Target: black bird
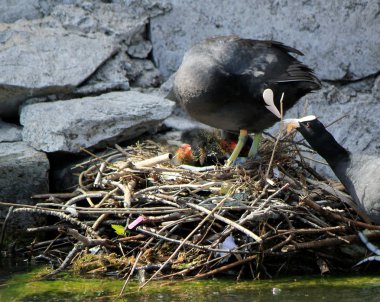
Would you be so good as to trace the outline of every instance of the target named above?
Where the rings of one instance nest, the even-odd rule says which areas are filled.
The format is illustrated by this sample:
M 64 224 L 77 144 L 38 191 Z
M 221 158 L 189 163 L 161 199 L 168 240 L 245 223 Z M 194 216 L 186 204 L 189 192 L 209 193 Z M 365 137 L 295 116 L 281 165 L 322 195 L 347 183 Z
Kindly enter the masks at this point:
M 256 154 L 262 131 L 281 119 L 280 104 L 283 98 L 283 113 L 294 105 L 301 97 L 310 92 L 320 88 L 321 84 L 311 69 L 300 62 L 289 53 L 303 55 L 300 51 L 275 41 L 265 41 L 246 39 L 235 36 L 223 36 L 208 39 L 194 46 L 185 54 L 181 65 L 176 73 L 172 92 L 170 95 L 180 102 L 187 112 L 195 119 L 210 126 L 232 132 L 239 133 L 239 142 L 227 162 L 227 166 L 231 165 L 239 154 L 249 133 L 256 133 L 249 155 L 252 157 Z
M 288 127 L 289 132 L 292 128 L 296 128 L 303 136 L 314 150 L 325 159 L 335 174 L 342 183 L 357 205 L 366 212 L 371 219 L 376 223 L 380 223 L 380 157 L 362 154 L 353 154 L 340 145 L 330 133 L 326 129 L 322 123 L 314 116 L 308 116 L 300 119 L 288 119 L 284 120 Z

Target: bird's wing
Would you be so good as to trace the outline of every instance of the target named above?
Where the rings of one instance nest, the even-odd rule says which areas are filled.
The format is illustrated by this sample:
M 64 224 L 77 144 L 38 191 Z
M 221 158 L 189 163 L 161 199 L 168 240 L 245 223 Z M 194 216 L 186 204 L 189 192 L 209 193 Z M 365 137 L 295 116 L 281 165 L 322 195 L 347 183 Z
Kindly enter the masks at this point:
M 286 45 L 281 42 L 275 41 L 265 40 L 267 41 L 262 41 L 270 46 L 275 47 L 281 50 L 282 51 L 289 53 L 295 53 L 295 54 L 303 56 L 304 54 L 300 51 L 297 49 Z
M 281 70 L 271 70 L 271 66 L 277 66 L 278 69 L 278 63 L 274 65 L 269 64 L 268 66 L 269 70 L 265 71 L 266 72 L 271 71 L 274 76 L 270 82 L 275 83 L 300 82 L 304 82 L 313 83 L 313 85 L 307 85 L 309 89 L 316 90 L 320 88 L 321 84 L 319 80 L 315 75 L 312 69 L 303 64 L 290 54 L 303 55 L 303 53 L 295 48 L 286 45 L 280 42 L 276 41 L 266 40 L 262 41 L 256 40 L 244 40 L 245 45 L 252 48 L 261 47 L 272 49 L 271 54 L 274 50 L 275 55 L 279 56 L 283 60 L 286 56 L 285 63 L 280 68 Z M 253 70 L 250 68 L 244 70 L 244 74 L 253 74 Z
M 293 81 L 302 82 L 312 82 L 316 84 L 320 88 L 321 84 L 318 78 L 314 75 L 313 70 L 308 67 L 300 62 L 296 60 L 294 60 L 294 62 L 290 64 L 286 70 L 286 73 L 281 75 L 279 79 L 276 79 L 276 82 L 280 83 L 281 82 L 295 82 Z

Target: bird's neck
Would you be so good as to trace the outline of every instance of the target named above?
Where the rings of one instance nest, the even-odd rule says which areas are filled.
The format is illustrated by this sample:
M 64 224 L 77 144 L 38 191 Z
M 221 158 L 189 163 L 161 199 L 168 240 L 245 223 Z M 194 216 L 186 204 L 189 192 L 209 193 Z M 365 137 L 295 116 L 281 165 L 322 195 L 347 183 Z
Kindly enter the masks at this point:
M 335 139 L 330 133 L 326 131 L 326 133 L 317 141 L 313 144 L 309 142 L 309 143 L 316 152 L 326 160 L 329 165 L 334 169 L 338 163 L 345 160 L 349 158 L 350 153 L 338 143 Z

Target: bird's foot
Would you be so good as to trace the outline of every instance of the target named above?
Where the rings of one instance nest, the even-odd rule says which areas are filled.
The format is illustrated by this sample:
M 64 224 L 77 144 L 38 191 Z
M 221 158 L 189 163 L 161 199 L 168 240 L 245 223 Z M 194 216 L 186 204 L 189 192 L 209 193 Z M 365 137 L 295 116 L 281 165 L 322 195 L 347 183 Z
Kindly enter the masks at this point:
M 253 141 L 250 149 L 248 155 L 248 157 L 254 159 L 256 157 L 258 150 L 259 145 L 262 139 L 262 134 L 260 133 L 258 133 L 254 135 Z
M 241 129 L 240 132 L 238 140 L 238 142 L 232 153 L 226 162 L 225 166 L 228 167 L 230 167 L 235 161 L 239 155 L 248 137 L 248 131 L 245 129 Z

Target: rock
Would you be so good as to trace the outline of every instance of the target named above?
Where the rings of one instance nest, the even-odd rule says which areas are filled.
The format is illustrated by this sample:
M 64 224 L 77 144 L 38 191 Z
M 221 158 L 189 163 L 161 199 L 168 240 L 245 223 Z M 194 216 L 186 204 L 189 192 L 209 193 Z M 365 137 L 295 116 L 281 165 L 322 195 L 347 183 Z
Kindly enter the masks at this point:
M 152 45 L 150 41 L 143 40 L 139 42 L 134 44 L 134 45 L 129 46 L 127 50 L 128 53 L 131 57 L 136 58 L 142 59 L 147 58 L 152 49 Z
M 38 7 L 39 7 L 39 0 L 20 0 L 16 1 L 0 1 L 0 23 L 11 23 L 16 21 L 20 19 L 26 19 L 30 20 L 32 19 L 41 18 L 42 14 Z
M 222 2 L 198 0 L 193 1 L 179 0 L 167 0 L 165 4 L 171 4 L 172 8 L 170 12 L 152 19 L 150 28 L 153 47 L 153 57 L 165 79 L 178 68 L 184 53 L 190 46 L 209 36 L 236 34 L 244 37 L 256 39 L 272 39 L 281 41 L 302 51 L 306 56 L 301 60 L 315 69 L 318 76 L 324 79 L 332 80 L 347 79 L 358 79 L 378 72 L 380 64 L 379 50 L 380 46 L 380 29 L 378 0 L 359 1 L 353 0 L 332 3 L 321 0 L 313 1 L 282 1 L 272 0 L 259 2 L 226 0 Z
M 125 52 L 120 51 L 99 68 L 94 75 L 90 77 L 90 78 L 74 91 L 75 95 L 89 95 L 100 94 L 106 92 L 121 90 L 129 90 L 129 77 L 127 71 L 130 65 L 130 59 Z
M 379 101 L 380 101 L 380 74 L 376 79 L 373 86 L 372 93 L 373 98 Z
M 22 136 L 21 131 L 22 133 L 22 129 L 21 127 L 17 125 L 4 122 L 0 120 L 0 143 L 9 142 L 15 142 L 22 141 Z
M 101 82 L 97 83 L 89 82 L 91 83 L 86 83 L 86 85 L 79 87 L 73 91 L 73 95 L 77 97 L 87 96 L 92 95 L 97 95 L 114 91 L 125 91 L 129 90 L 130 87 L 128 81 L 124 82 Z
M 178 105 L 177 104 L 174 108 L 172 115 L 170 115 L 166 120 L 165 118 L 164 124 L 165 126 L 171 129 L 184 131 L 190 129 L 195 129 L 200 128 L 207 129 L 211 129 L 210 127 L 195 120 L 191 117 Z
M 149 14 L 140 14 L 128 9 L 129 5 L 125 4 L 111 3 L 84 3 L 86 4 L 68 5 L 59 5 L 55 6 L 51 14 L 54 19 L 61 24 L 62 27 L 68 31 L 80 31 L 86 34 L 91 33 L 102 33 L 112 37 L 119 42 L 124 42 L 129 45 L 134 40 L 141 40 L 145 32 L 145 27 L 148 22 L 148 18 Z
M 61 93 L 70 93 L 81 83 L 87 79 L 99 66 L 115 53 L 116 49 L 111 39 L 103 34 L 95 34 L 91 36 L 84 36 L 58 28 L 47 28 L 29 27 L 31 23 L 19 23 L 12 26 L 0 24 L 0 35 L 7 36 L 0 45 L 0 65 L 3 66 L 0 76 L 0 111 L 2 116 L 10 116 L 15 115 L 20 104 L 28 98 L 34 96 Z
M 24 5 L 29 8 L 34 8 L 29 19 L 36 19 L 28 21 L 21 20 L 13 24 L 0 24 L 0 64 L 3 68 L 0 77 L 0 116 L 7 117 L 16 115 L 18 107 L 29 97 L 50 95 L 54 94 L 67 95 L 99 94 L 112 90 L 129 90 L 127 75 L 132 73 L 128 68 L 130 60 L 126 52 L 138 59 L 146 59 L 152 48 L 151 42 L 146 40 L 146 29 L 150 16 L 156 16 L 164 12 L 168 9 L 154 0 L 134 0 L 127 3 L 107 3 L 86 1 L 86 2 L 70 0 L 58 5 L 53 1 L 32 1 L 28 4 L 21 0 L 16 0 L 11 7 L 20 8 Z M 159 85 L 159 72 L 150 61 L 143 60 L 132 64 L 138 71 L 133 71 L 134 75 L 133 81 L 145 87 L 151 85 L 155 86 Z M 15 20 L 26 16 L 21 10 L 20 14 L 9 19 Z M 120 51 L 120 56 L 113 58 L 117 51 Z
M 80 151 L 80 147 L 88 148 L 93 147 L 103 147 L 110 144 L 137 137 L 143 133 L 153 129 L 160 122 L 171 114 L 174 102 L 152 95 L 148 95 L 133 91 L 126 92 L 114 92 L 93 97 L 28 105 L 22 108 L 20 121 L 23 126 L 23 139 L 36 149 L 47 152 L 66 151 L 75 153 Z
M 30 147 L 24 142 L 14 142 L 12 143 L 0 143 L 0 169 L 1 173 L 0 182 L 0 201 L 17 204 L 34 204 L 30 196 L 41 193 L 47 193 L 49 189 L 48 173 L 49 169 L 49 162 L 46 155 L 42 152 L 39 152 Z M 17 238 L 20 233 L 25 234 L 25 228 L 38 222 L 41 226 L 41 219 L 40 215 L 32 215 L 28 213 L 13 214 L 7 229 L 6 234 L 10 234 L 11 237 Z M 3 220 L 8 212 L 8 207 L 0 206 L 0 220 Z M 17 229 L 21 232 L 14 233 Z
M 159 71 L 150 60 L 130 59 L 126 65 L 126 74 L 130 82 L 132 87 L 141 87 L 145 88 L 150 87 L 158 87 L 161 83 L 161 76 Z
M 172 95 L 171 91 L 173 86 L 175 75 L 176 74 L 172 74 L 159 88 L 158 92 L 157 90 L 157 95 L 159 95 L 163 97 L 169 97 L 167 98 L 174 100 L 172 101 L 176 101 L 174 94 Z

